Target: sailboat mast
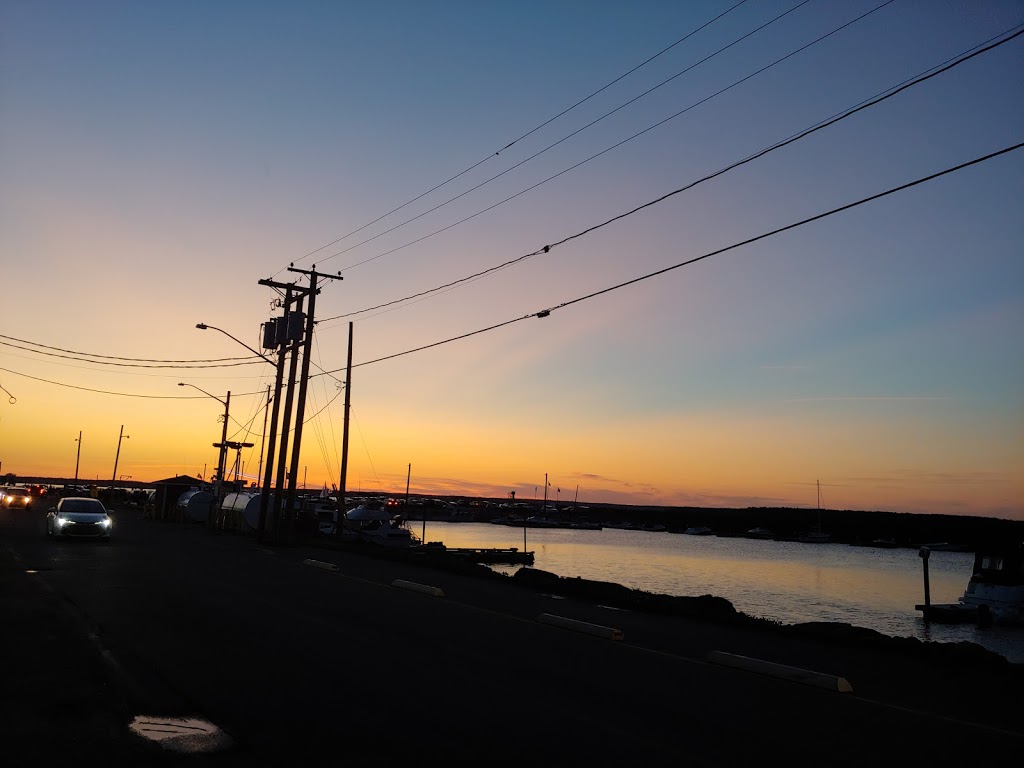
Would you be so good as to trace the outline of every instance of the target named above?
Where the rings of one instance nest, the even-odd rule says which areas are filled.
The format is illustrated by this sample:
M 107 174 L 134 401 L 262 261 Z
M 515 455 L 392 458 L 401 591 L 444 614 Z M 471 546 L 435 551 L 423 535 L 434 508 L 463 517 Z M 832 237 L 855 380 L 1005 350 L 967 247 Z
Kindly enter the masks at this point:
M 817 490 L 817 499 L 818 521 L 818 531 L 821 532 L 821 513 L 820 490 L 820 480 L 816 480 Z

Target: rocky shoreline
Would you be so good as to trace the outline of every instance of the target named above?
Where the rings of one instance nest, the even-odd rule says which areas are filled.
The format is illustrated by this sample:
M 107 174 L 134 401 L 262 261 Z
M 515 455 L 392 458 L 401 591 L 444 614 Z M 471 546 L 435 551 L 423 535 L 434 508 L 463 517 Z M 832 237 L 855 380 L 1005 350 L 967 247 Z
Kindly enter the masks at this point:
M 682 618 L 740 630 L 753 630 L 774 635 L 778 638 L 873 650 L 888 654 L 943 664 L 953 664 L 961 668 L 979 668 L 1003 670 L 1024 682 L 1024 664 L 1013 664 L 1004 657 L 972 642 L 948 643 L 924 641 L 909 637 L 891 637 L 873 630 L 842 623 L 814 622 L 791 625 L 738 612 L 728 599 L 711 595 L 695 596 L 669 596 L 626 587 L 615 583 L 568 577 L 533 568 L 521 568 L 510 576 L 495 571 L 486 566 L 448 555 L 441 551 L 391 549 L 361 542 L 336 543 L 325 539 L 308 543 L 328 549 L 356 553 L 370 557 L 396 560 L 482 579 L 510 582 L 521 588 L 537 592 L 554 593 L 565 597 L 641 613 Z

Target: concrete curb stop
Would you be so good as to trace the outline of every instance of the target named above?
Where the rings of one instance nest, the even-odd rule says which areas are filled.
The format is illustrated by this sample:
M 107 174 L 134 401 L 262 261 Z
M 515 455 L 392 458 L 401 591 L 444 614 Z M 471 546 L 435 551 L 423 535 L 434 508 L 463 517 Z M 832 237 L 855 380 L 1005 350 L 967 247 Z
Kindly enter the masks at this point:
M 444 592 L 439 588 L 399 579 L 392 582 L 392 586 L 400 588 L 423 593 L 438 597 L 444 597 Z
M 766 661 L 750 657 L 717 651 L 713 651 L 708 654 L 707 661 L 713 663 L 759 673 L 790 680 L 796 682 L 845 693 L 852 693 L 853 687 L 845 678 L 812 671 L 796 667 Z
M 536 621 L 543 623 L 561 627 L 612 640 L 622 640 L 624 636 L 621 630 L 572 619 L 547 613 L 539 615 Z
M 334 564 L 312 559 L 305 559 L 302 564 L 330 571 L 338 571 L 338 565 Z

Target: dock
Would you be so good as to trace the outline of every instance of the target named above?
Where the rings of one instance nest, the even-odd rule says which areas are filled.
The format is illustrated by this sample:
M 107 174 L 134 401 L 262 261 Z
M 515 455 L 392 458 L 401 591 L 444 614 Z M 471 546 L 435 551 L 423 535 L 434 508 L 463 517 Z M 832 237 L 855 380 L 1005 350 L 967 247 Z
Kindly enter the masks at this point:
M 433 545 L 446 554 L 481 564 L 504 564 L 513 565 L 517 564 L 530 565 L 534 564 L 534 551 L 519 551 L 516 547 L 506 548 L 455 548 Z
M 986 607 L 961 603 L 950 603 L 946 604 L 916 604 L 915 609 L 922 612 L 922 617 L 925 622 L 948 624 L 969 623 L 984 627 L 991 625 L 991 616 Z

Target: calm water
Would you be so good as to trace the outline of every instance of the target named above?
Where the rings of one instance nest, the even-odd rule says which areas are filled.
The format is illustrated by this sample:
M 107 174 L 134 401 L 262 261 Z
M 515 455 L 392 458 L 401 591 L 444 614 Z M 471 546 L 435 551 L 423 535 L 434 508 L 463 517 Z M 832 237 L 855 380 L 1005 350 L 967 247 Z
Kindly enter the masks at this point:
M 534 567 L 563 576 L 606 581 L 654 593 L 685 596 L 712 595 L 728 599 L 739 612 L 792 624 L 813 621 L 843 622 L 895 636 L 942 642 L 972 641 L 1017 663 L 1024 663 L 1024 630 L 995 627 L 984 629 L 971 625 L 925 625 L 914 606 L 924 602 L 922 561 L 916 549 L 879 549 L 838 544 L 814 544 L 611 529 L 597 531 L 527 528 L 524 548 L 535 552 Z M 426 541 L 442 541 L 447 547 L 524 547 L 524 529 L 484 523 L 449 523 L 426 521 Z M 929 562 L 930 595 L 933 603 L 955 603 L 966 589 L 975 556 L 971 553 L 932 552 Z M 424 533 L 422 520 L 409 523 L 418 537 Z M 512 574 L 518 567 L 496 566 L 496 570 Z

